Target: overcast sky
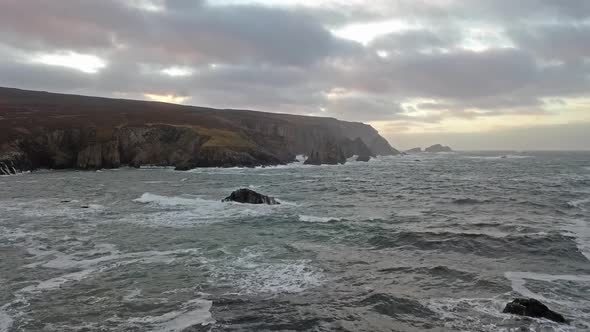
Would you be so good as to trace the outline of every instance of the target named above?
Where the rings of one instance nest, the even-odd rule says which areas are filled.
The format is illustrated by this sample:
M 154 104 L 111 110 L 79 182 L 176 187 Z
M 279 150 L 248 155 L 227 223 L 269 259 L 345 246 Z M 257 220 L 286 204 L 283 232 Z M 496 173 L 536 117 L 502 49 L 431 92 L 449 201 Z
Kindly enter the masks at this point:
M 395 146 L 402 149 L 439 143 L 450 144 L 459 149 L 590 149 L 590 0 L 213 0 L 0 0 L 0 85 L 20 88 L 124 98 L 156 100 L 222 108 L 244 108 L 264 111 L 333 117 L 372 124 Z

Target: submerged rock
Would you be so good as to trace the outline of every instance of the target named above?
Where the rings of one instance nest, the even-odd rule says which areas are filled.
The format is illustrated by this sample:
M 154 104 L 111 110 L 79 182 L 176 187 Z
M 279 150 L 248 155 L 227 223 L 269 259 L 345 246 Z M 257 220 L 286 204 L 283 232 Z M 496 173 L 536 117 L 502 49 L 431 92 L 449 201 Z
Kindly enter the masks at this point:
M 228 197 L 222 200 L 222 202 L 235 202 L 247 204 L 259 204 L 276 205 L 280 205 L 280 202 L 276 201 L 273 197 L 263 195 L 249 189 L 241 189 L 231 193 Z
M 562 315 L 551 310 L 545 305 L 539 301 L 535 299 L 525 299 L 519 298 L 507 304 L 502 313 L 506 313 L 537 318 L 545 318 L 553 321 L 559 323 L 567 323 L 566 319 Z

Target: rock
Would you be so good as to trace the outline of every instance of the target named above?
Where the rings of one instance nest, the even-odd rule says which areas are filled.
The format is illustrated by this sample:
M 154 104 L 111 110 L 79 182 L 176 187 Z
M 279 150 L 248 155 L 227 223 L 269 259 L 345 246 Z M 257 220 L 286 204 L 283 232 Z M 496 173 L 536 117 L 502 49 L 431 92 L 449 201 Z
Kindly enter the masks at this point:
M 362 159 L 367 159 L 367 157 L 375 157 L 375 155 L 368 146 L 364 143 L 362 139 L 357 137 L 357 138 L 353 140 L 347 139 L 341 141 L 339 145 L 344 153 L 346 158 L 349 158 L 355 156 L 362 156 Z
M 422 150 L 422 148 L 418 147 L 416 148 L 414 148 L 406 151 L 406 153 L 411 154 L 420 153 L 424 152 Z
M 567 323 L 566 319 L 562 315 L 551 310 L 545 305 L 539 301 L 534 299 L 527 299 L 519 298 L 509 303 L 508 303 L 502 313 L 506 313 L 537 318 L 545 318 L 553 321 L 559 323 Z
M 4 88 L 0 88 L 0 175 L 11 175 L 42 168 L 91 170 L 115 168 L 123 166 L 138 167 L 145 166 L 173 166 L 178 170 L 187 170 L 199 167 L 249 167 L 282 165 L 294 161 L 295 156 L 312 153 L 314 157 L 307 163 L 320 164 L 338 164 L 353 156 L 399 155 L 374 128 L 365 124 L 327 118 L 265 113 L 242 110 L 217 110 L 207 108 L 137 101 L 77 96 Z
M 323 144 L 320 149 L 316 150 L 312 150 L 304 164 L 309 165 L 321 165 L 325 164 L 332 165 L 342 164 L 346 163 L 346 156 L 341 147 L 332 140 L 329 140 Z
M 280 205 L 280 202 L 276 201 L 273 197 L 266 196 L 249 189 L 239 189 L 241 190 L 234 191 L 231 195 L 221 201 L 224 202 L 235 202 L 247 204 L 259 204 L 276 205 Z
M 356 161 L 362 162 L 366 162 L 370 161 L 371 157 L 371 156 L 366 155 L 364 156 L 362 155 L 357 157 Z
M 449 152 L 453 152 L 453 151 L 450 147 L 441 145 L 442 144 L 437 144 L 435 145 L 434 145 L 425 149 L 425 152 L 432 153 Z

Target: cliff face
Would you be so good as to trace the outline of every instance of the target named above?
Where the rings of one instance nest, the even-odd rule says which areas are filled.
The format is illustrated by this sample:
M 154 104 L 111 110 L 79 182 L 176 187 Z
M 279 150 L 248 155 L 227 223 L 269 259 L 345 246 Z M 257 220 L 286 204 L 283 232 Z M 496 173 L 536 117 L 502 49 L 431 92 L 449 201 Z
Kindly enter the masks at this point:
M 114 168 L 124 165 L 137 167 L 143 165 L 174 166 L 179 169 L 188 169 L 198 167 L 218 167 L 276 165 L 293 161 L 298 154 L 311 155 L 312 151 L 325 155 L 327 147 L 338 152 L 345 158 L 355 155 L 389 155 L 398 153 L 371 127 L 365 124 L 339 121 L 335 119 L 298 116 L 235 110 L 222 110 L 157 103 L 66 95 L 0 88 L 0 174 L 11 174 L 39 168 L 64 168 L 87 169 Z

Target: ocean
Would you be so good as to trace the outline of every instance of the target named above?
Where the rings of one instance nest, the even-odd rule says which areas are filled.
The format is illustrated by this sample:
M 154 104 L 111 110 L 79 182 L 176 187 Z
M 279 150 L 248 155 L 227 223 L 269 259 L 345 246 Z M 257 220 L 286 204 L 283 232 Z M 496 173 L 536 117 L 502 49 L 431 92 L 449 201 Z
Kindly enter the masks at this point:
M 43 171 L 0 178 L 0 331 L 450 331 L 590 331 L 590 153 L 492 152 L 380 157 L 367 163 L 352 162 L 342 166 L 305 166 L 300 163 L 277 167 L 249 169 L 199 169 L 183 173 L 165 168 L 120 169 L 93 172 Z M 535 297 L 570 320 L 570 326 L 548 321 L 502 314 L 503 307 L 515 297 Z M 278 198 L 280 206 L 256 206 L 220 202 L 238 188 L 249 188 Z

